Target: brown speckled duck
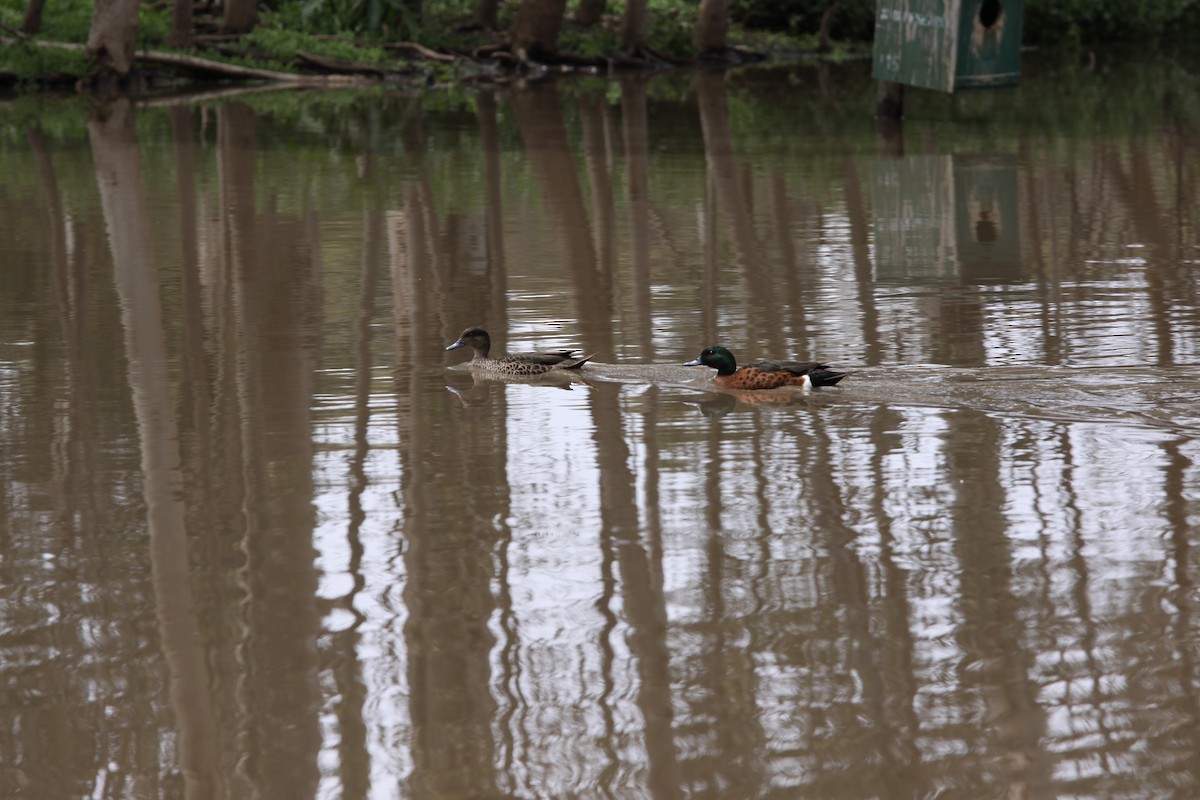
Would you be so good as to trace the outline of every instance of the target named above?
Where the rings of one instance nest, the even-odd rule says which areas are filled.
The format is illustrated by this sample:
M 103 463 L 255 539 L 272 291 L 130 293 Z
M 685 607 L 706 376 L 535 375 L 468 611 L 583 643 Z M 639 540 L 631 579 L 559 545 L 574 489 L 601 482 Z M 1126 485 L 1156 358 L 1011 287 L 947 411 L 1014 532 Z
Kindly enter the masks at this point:
M 474 357 L 467 363 L 470 368 L 493 374 L 527 376 L 545 374 L 553 371 L 579 369 L 593 356 L 577 356 L 578 350 L 559 350 L 542 353 L 524 353 L 510 354 L 497 357 L 489 357 L 491 342 L 487 331 L 479 327 L 469 327 L 463 331 L 459 339 L 446 347 L 447 351 L 469 346 L 474 349 Z
M 722 346 L 711 346 L 703 350 L 698 358 L 683 364 L 687 366 L 703 365 L 718 369 L 714 381 L 719 385 L 733 389 L 746 390 L 772 389 L 784 386 L 795 386 L 804 388 L 830 386 L 839 382 L 847 373 L 829 370 L 828 365 L 815 362 L 801 362 L 789 360 L 763 360 L 739 369 L 731 352 Z

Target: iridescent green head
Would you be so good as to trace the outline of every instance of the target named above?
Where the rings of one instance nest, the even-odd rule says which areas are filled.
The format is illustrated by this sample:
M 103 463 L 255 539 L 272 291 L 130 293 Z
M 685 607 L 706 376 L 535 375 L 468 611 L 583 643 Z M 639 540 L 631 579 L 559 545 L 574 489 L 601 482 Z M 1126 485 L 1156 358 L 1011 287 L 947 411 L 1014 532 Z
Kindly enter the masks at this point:
M 729 350 L 720 346 L 711 346 L 704 349 L 696 359 L 685 363 L 686 366 L 704 365 L 717 369 L 719 375 L 729 375 L 734 373 L 737 369 L 735 358 Z

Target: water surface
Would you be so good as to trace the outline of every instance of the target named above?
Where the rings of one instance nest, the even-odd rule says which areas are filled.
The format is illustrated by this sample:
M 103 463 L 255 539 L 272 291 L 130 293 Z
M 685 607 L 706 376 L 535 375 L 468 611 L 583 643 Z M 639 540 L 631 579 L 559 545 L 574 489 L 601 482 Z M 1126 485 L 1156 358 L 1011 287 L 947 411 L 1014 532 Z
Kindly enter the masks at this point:
M 515 85 L 501 90 L 250 94 L 95 110 L 12 106 L 0 120 L 0 506 L 0 794 L 6 797 L 830 797 L 1194 797 L 1200 790 L 1195 553 L 1200 520 L 1199 92 L 1187 66 L 1167 59 L 1101 65 L 1031 57 L 1020 90 L 952 98 L 914 91 L 902 129 L 876 128 L 865 65 Z M 715 342 L 741 357 L 816 357 L 853 374 L 832 390 L 738 394 L 717 390 L 707 369 L 679 366 Z M 580 348 L 596 358 L 570 381 L 487 381 L 442 349 L 470 324 L 489 328 L 497 350 Z

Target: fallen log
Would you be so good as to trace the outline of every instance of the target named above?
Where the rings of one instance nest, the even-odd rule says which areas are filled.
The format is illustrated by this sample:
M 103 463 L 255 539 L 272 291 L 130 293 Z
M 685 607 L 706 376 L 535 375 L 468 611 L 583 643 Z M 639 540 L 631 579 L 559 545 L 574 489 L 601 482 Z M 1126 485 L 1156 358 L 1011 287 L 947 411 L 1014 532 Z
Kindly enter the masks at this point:
M 443 62 L 454 62 L 458 60 L 457 56 L 449 54 L 440 53 L 413 42 L 399 42 L 397 43 L 389 43 L 384 45 L 385 50 L 411 50 L 428 59 Z
M 135 60 L 141 63 L 156 64 L 183 68 L 223 77 L 242 79 L 259 79 L 308 86 L 342 86 L 360 83 L 362 79 L 356 75 L 348 74 L 320 75 L 311 75 L 288 73 L 230 64 L 192 56 L 156 51 L 145 51 L 136 54 Z
M 325 87 L 332 86 L 348 86 L 362 83 L 364 79 L 360 76 L 343 74 L 329 75 L 311 75 L 288 73 L 231 64 L 193 56 L 159 51 L 140 51 L 135 54 L 135 62 L 160 65 L 191 70 L 198 73 L 240 80 L 264 80 L 299 86 Z M 30 40 L 21 42 L 24 46 L 34 46 L 80 52 L 86 48 L 81 44 L 50 41 Z M 0 44 L 13 45 L 17 41 L 0 37 Z

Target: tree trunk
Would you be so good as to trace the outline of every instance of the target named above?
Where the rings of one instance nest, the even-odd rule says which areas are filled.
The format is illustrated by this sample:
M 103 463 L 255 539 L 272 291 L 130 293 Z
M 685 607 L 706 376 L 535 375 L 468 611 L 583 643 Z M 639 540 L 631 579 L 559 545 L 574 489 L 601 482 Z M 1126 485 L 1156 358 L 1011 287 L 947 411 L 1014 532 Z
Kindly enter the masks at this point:
M 580 0 L 574 18 L 575 22 L 583 26 L 593 26 L 600 22 L 606 7 L 606 0 Z
M 621 48 L 630 55 L 639 55 L 645 52 L 647 44 L 648 15 L 647 0 L 626 0 L 621 29 Z
M 522 60 L 555 54 L 557 48 L 557 39 L 565 10 L 566 0 L 523 0 L 510 30 L 510 42 L 513 52 Z
M 257 0 L 226 0 L 224 18 L 224 31 L 231 33 L 247 33 L 253 30 L 257 23 Z
M 824 53 L 829 52 L 832 48 L 831 30 L 833 17 L 840 4 L 836 1 L 823 13 L 819 27 L 818 36 L 817 52 Z
M 699 12 L 694 37 L 694 43 L 699 54 L 703 55 L 707 53 L 723 53 L 727 48 L 728 16 L 729 0 L 701 0 Z
M 887 81 L 877 81 L 876 104 L 875 117 L 879 119 L 892 120 L 901 120 L 904 115 L 904 85 L 899 83 Z
M 119 80 L 126 78 L 133 67 L 139 5 L 138 0 L 97 0 L 85 51 L 88 57 L 96 62 L 96 71 L 102 81 L 110 80 L 114 76 Z
M 23 33 L 31 36 L 40 33 L 41 27 L 42 12 L 45 4 L 45 0 L 30 0 L 25 13 L 21 30 Z
M 498 0 L 478 0 L 476 4 L 474 15 L 474 24 L 483 29 L 488 30 L 496 30 L 498 22 Z
M 172 7 L 171 26 L 167 40 L 168 46 L 176 48 L 186 48 L 192 45 L 192 30 L 193 0 L 174 0 Z

